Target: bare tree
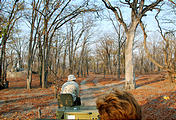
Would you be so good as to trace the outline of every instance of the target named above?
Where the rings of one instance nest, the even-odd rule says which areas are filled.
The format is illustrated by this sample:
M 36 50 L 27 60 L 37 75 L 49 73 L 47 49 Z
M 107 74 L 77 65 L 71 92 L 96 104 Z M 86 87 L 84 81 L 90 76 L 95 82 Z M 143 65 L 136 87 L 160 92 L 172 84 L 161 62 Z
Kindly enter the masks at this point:
M 86 68 L 88 68 L 87 64 L 88 66 L 88 62 L 86 62 L 89 56 L 88 53 L 89 53 L 88 46 L 90 44 L 89 40 L 90 38 L 93 34 L 91 31 L 92 27 L 93 29 L 93 24 L 94 24 L 91 18 L 86 19 L 88 20 L 82 20 L 83 29 L 84 31 L 81 43 L 81 49 L 80 54 L 78 60 L 78 62 L 77 71 L 78 77 L 80 72 L 82 77 L 83 75 L 83 71 L 85 74 L 86 70 L 88 75 L 88 70 L 83 69 L 84 67 L 82 66 L 87 66 Z M 86 63 L 86 65 L 84 64 L 82 63 Z
M 117 52 L 116 52 L 118 48 L 117 42 L 115 42 L 115 38 L 113 37 L 111 36 L 113 35 L 107 35 L 105 36 L 101 38 L 100 37 L 99 44 L 97 44 L 96 48 L 96 52 L 100 58 L 101 60 L 102 62 L 103 60 L 104 66 L 104 73 L 112 74 L 114 71 L 112 70 L 113 66 L 112 63 L 116 63 L 113 65 L 117 66 L 117 62 L 116 57 L 113 56 L 117 56 Z M 116 60 L 115 61 L 115 62 L 112 61 Z
M 70 24 L 70 31 L 69 31 L 67 39 L 68 39 L 68 50 L 69 66 L 69 73 L 72 74 L 73 74 L 75 70 L 74 68 L 74 64 L 76 52 L 79 47 L 78 43 L 80 42 L 84 32 L 85 32 L 85 29 L 83 25 L 79 25 L 82 26 L 77 32 L 76 29 L 79 29 L 75 26 L 80 26 L 75 22 L 77 21 L 71 21 Z
M 80 5 L 72 5 L 71 0 L 61 1 L 56 1 L 58 0 L 52 1 L 47 0 L 43 2 L 43 10 L 37 10 L 43 17 L 43 36 L 42 55 L 42 74 L 41 78 L 42 80 L 42 88 L 48 87 L 47 86 L 48 68 L 48 62 L 50 55 L 51 46 L 53 41 L 53 37 L 56 31 L 60 28 L 66 23 L 70 21 L 72 19 L 78 16 L 79 14 L 92 11 L 95 11 L 95 9 L 91 9 L 87 6 L 89 1 L 84 1 L 81 5 L 81 2 L 80 1 Z
M 129 27 L 125 22 L 122 13 L 121 8 L 118 6 L 114 6 L 108 1 L 110 0 L 102 0 L 106 7 L 107 8 L 111 10 L 114 14 L 117 20 L 123 27 L 126 34 L 126 38 L 127 38 L 125 46 L 125 81 L 126 79 L 125 88 L 128 89 L 134 89 L 135 87 L 135 82 L 133 76 L 134 76 L 133 67 L 133 48 L 134 40 L 136 29 L 139 23 L 139 22 L 142 18 L 142 17 L 146 15 L 147 11 L 149 11 L 155 8 L 162 0 L 155 0 L 155 1 L 151 3 L 146 5 L 145 0 L 140 0 L 142 1 L 136 0 L 132 0 L 134 1 L 128 0 L 120 1 L 123 5 L 127 5 L 130 8 L 131 12 L 131 21 Z
M 149 50 L 148 50 L 146 41 L 147 35 L 145 31 L 145 28 L 142 22 L 140 20 L 140 25 L 143 31 L 144 37 L 144 48 L 148 58 L 157 66 L 166 71 L 167 71 L 169 81 L 172 83 L 174 83 L 174 80 L 172 78 L 172 74 L 175 73 L 175 56 L 176 58 L 175 53 L 176 55 L 175 50 L 175 37 L 173 33 L 172 32 L 168 32 L 164 33 L 163 32 L 160 25 L 158 20 L 157 17 L 160 12 L 160 9 L 156 9 L 158 10 L 158 12 L 155 17 L 156 20 L 159 28 L 159 31 L 163 39 L 163 43 L 164 45 L 163 49 L 164 59 L 164 65 L 163 65 L 159 63 L 154 59 L 152 57 Z M 170 35 L 174 37 L 174 41 L 169 38 Z
M 120 69 L 121 59 L 121 50 L 124 45 L 126 40 L 125 33 L 122 29 L 121 26 L 122 25 L 117 23 L 117 26 L 115 23 L 113 19 L 109 16 L 111 23 L 112 21 L 113 28 L 114 28 L 117 35 L 118 47 L 118 55 L 117 53 L 118 59 L 118 71 L 117 69 L 118 73 L 118 76 L 117 74 L 118 79 L 120 79 L 120 75 L 121 73 Z
M 32 77 L 32 67 L 34 59 L 34 54 L 36 50 L 37 38 L 38 36 L 38 40 L 40 38 L 39 35 L 40 35 L 39 33 L 39 29 L 41 25 L 41 21 L 42 15 L 37 12 L 36 9 L 39 10 L 41 6 L 42 0 L 33 0 L 31 4 L 32 6 L 31 15 L 28 14 L 28 12 L 25 16 L 30 25 L 29 28 L 30 26 L 30 36 L 29 40 L 28 55 L 28 62 L 27 77 L 27 89 L 31 89 Z
M 52 46 L 52 51 L 54 52 L 51 52 L 50 62 L 51 62 L 50 68 L 52 69 L 52 73 L 54 73 L 56 77 L 57 74 L 59 77 L 64 77 L 61 75 L 65 73 L 64 72 L 60 72 L 60 71 L 64 71 L 64 67 L 63 69 L 61 63 L 62 62 L 61 57 L 63 57 L 62 55 L 64 51 L 65 50 L 63 50 L 65 46 L 66 48 L 66 39 L 65 34 L 61 32 L 63 30 L 61 30 L 57 32 L 54 38 L 53 44 L 54 43 Z
M 15 25 L 15 24 L 19 18 L 23 15 L 20 12 L 23 10 L 24 6 L 23 7 L 23 2 L 18 1 L 20 0 L 15 0 L 10 4 L 9 2 L 11 1 L 7 1 L 3 4 L 5 4 L 1 10 L 7 17 L 6 17 L 4 22 L 5 24 L 2 31 L 2 42 L 0 44 L 1 48 L 0 65 L 0 87 L 2 88 L 7 87 L 5 86 L 7 82 L 6 77 L 6 56 L 5 58 L 6 54 L 6 44 L 9 37 Z M 13 5 L 11 6 L 9 8 L 9 5 Z
M 14 56 L 15 55 L 12 60 L 11 63 L 6 63 L 9 64 L 7 65 L 12 64 L 14 68 L 18 71 L 19 71 L 21 67 L 21 71 L 23 67 L 24 69 L 24 57 L 23 57 L 25 52 L 26 52 L 27 45 L 25 44 L 27 43 L 24 39 L 26 38 L 21 34 L 19 34 L 23 32 L 22 31 L 19 27 L 16 27 L 19 26 L 19 22 L 17 26 L 15 26 L 13 31 L 9 37 L 9 40 L 7 46 L 8 50 L 11 49 L 12 49 L 11 52 L 13 51 Z M 17 62 L 15 63 L 19 66 L 14 66 L 13 62 L 14 64 L 14 62 Z M 15 58 L 16 56 L 17 60 L 18 61 L 15 61 Z

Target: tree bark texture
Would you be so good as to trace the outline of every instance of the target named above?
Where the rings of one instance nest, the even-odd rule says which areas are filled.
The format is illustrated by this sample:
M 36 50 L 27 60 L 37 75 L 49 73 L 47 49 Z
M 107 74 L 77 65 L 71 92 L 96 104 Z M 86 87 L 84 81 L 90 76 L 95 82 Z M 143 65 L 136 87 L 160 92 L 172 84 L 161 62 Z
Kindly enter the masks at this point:
M 133 58 L 133 44 L 135 35 L 136 27 L 134 27 L 130 29 L 129 30 L 127 33 L 127 38 L 125 48 L 125 81 L 126 79 L 125 85 L 125 89 L 135 89 L 135 82 L 133 76 L 134 72 L 133 69 L 134 71 Z

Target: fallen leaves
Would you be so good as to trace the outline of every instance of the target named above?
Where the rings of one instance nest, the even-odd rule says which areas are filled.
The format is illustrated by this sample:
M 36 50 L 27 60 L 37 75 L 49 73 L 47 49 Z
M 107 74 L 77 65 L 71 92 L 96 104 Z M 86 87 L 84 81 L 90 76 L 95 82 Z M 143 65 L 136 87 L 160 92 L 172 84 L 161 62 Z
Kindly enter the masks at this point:
M 171 99 L 167 96 L 162 97 L 166 100 L 167 100 Z
M 20 120 L 27 119 L 34 119 L 38 117 L 38 109 L 40 106 L 42 114 L 41 118 L 43 118 L 56 119 L 57 101 L 54 97 L 54 88 L 50 87 L 46 89 L 39 88 L 39 78 L 36 76 L 34 76 L 35 82 L 32 82 L 32 86 L 35 87 L 31 90 L 27 90 L 25 89 L 26 81 L 23 79 L 10 79 L 10 87 L 9 89 L 5 89 L 0 91 L 1 96 L 0 97 L 0 119 L 3 120 L 14 120 L 22 119 Z M 163 79 L 162 74 L 159 73 L 155 74 L 141 75 L 137 81 L 136 84 L 138 86 L 137 89 L 129 91 L 134 95 L 134 96 L 142 107 L 144 118 L 144 120 L 154 119 L 161 120 L 168 119 L 166 120 L 172 119 L 176 119 L 176 110 L 175 112 L 176 106 L 176 88 L 174 87 L 170 87 L 170 85 L 167 81 Z M 109 75 L 104 78 L 103 79 L 104 75 L 99 75 L 99 77 L 96 76 L 91 74 L 90 78 L 79 78 L 77 79 L 79 83 L 83 80 L 87 79 L 87 86 L 91 87 L 95 85 L 96 84 L 92 81 L 95 79 L 99 82 L 97 83 L 101 85 L 112 84 L 117 84 L 122 81 L 116 80 L 113 78 L 114 77 Z M 104 94 L 102 91 L 95 91 L 97 92 L 93 92 L 93 97 L 100 96 Z M 106 88 L 102 88 L 105 89 L 106 91 Z

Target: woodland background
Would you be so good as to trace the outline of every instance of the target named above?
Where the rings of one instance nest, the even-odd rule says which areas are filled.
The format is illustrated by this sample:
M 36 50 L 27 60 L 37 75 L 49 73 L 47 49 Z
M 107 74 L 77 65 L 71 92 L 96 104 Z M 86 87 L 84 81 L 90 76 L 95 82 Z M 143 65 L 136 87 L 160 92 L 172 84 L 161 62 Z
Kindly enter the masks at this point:
M 135 89 L 135 83 L 134 79 L 135 73 L 144 73 L 163 70 L 166 71 L 171 82 L 173 82 L 171 77 L 175 70 L 176 51 L 175 44 L 175 3 L 172 1 L 165 1 L 159 0 L 146 2 L 142 0 L 126 1 L 112 1 L 112 5 L 108 0 L 96 1 L 86 0 L 88 1 L 81 1 L 61 0 L 57 1 L 53 0 L 35 0 L 31 1 L 13 0 L 2 0 L 1 2 L 0 17 L 1 21 L 0 25 L 1 29 L 1 37 L 0 78 L 1 87 L 7 87 L 8 81 L 6 80 L 7 76 L 13 75 L 13 72 L 22 71 L 24 70 L 27 75 L 27 89 L 31 89 L 32 77 L 32 72 L 38 73 L 40 76 L 40 86 L 46 89 L 49 75 L 54 75 L 57 80 L 65 77 L 69 74 L 74 74 L 80 76 L 87 76 L 91 72 L 96 74 L 103 73 L 104 75 L 109 74 L 115 75 L 119 80 L 121 74 L 125 74 L 126 83 L 125 87 L 128 89 Z
M 1 109 L 0 114 L 0 118 L 4 119 L 8 118 L 16 119 L 15 116 L 21 116 L 18 118 L 35 118 L 38 107 L 43 109 L 47 107 L 56 110 L 56 100 L 54 96 L 57 90 L 59 91 L 61 85 L 66 81 L 67 75 L 73 74 L 77 77 L 77 81 L 80 84 L 83 101 L 88 99 L 83 95 L 93 93 L 89 87 L 93 89 L 95 93 L 89 99 L 90 103 L 103 93 L 100 88 L 105 89 L 104 93 L 109 90 L 109 86 L 116 86 L 123 84 L 125 90 L 130 90 L 135 96 L 138 101 L 143 107 L 147 117 L 144 119 L 150 119 L 152 115 L 157 119 L 175 119 L 174 113 L 175 111 L 175 90 L 176 50 L 175 29 L 176 3 L 174 0 L 152 0 L 148 1 L 142 0 L 0 0 L 0 90 L 1 98 L 0 105 Z M 49 112 L 55 117 L 54 111 Z M 22 110 L 26 113 L 19 114 Z M 23 104 L 28 105 L 25 109 Z M 44 99 L 42 102 L 37 99 Z

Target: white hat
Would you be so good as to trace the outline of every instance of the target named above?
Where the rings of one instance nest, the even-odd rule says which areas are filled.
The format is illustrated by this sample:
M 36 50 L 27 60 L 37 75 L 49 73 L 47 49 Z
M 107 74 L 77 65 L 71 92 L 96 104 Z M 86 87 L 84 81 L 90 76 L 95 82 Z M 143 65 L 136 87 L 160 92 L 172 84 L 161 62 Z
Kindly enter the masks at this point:
M 69 74 L 68 79 L 67 81 L 71 81 L 76 80 L 76 77 L 74 75 L 70 75 Z

